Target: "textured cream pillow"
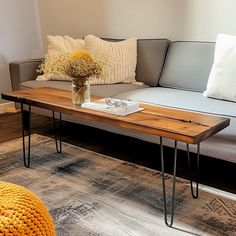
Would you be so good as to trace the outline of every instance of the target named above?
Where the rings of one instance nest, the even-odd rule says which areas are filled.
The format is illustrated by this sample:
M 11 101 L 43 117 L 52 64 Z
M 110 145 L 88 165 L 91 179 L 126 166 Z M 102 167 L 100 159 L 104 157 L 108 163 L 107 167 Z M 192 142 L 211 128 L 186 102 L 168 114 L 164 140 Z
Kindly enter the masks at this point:
M 53 55 L 62 54 L 75 51 L 78 50 L 84 50 L 85 44 L 84 40 L 82 39 L 74 39 L 68 36 L 49 36 L 48 34 L 47 39 L 48 43 L 48 47 L 47 54 L 49 55 Z
M 93 84 L 105 84 L 126 83 L 130 83 L 135 82 L 136 69 L 137 61 L 137 38 L 130 38 L 126 40 L 117 42 L 109 42 L 101 39 L 92 35 L 88 35 L 84 38 L 85 42 L 85 50 L 87 51 L 97 59 L 101 61 L 104 65 L 103 70 L 103 78 L 91 78 L 90 83 Z

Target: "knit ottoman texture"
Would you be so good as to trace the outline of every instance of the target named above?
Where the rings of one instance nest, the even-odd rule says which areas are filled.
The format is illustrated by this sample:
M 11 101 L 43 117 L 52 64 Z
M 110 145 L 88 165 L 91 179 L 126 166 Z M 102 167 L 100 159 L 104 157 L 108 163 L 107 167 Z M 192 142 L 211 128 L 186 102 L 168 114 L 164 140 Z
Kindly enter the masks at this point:
M 55 232 L 53 221 L 46 207 L 42 201 L 34 194 L 25 188 L 14 184 L 2 182 L 0 180 L 0 235 L 14 235 L 18 236 L 29 235 L 52 236 L 56 235 Z

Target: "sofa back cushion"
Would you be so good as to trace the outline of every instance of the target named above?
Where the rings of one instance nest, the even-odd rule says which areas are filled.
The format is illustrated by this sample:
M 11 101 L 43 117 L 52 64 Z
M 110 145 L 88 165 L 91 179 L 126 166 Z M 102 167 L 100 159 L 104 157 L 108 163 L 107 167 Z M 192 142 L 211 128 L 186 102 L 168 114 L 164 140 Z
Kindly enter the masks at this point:
M 166 55 L 170 42 L 169 40 L 165 39 L 139 39 L 138 42 L 138 46 L 137 50 L 138 56 L 136 72 L 136 80 L 144 83 L 150 86 L 157 86 L 159 81 L 164 64 Z
M 204 91 L 206 88 L 208 79 L 214 59 L 214 55 L 215 43 L 203 42 L 173 42 L 170 46 L 168 51 L 166 60 L 162 75 L 160 79 L 159 84 L 164 87 L 176 88 L 185 90 L 198 91 Z

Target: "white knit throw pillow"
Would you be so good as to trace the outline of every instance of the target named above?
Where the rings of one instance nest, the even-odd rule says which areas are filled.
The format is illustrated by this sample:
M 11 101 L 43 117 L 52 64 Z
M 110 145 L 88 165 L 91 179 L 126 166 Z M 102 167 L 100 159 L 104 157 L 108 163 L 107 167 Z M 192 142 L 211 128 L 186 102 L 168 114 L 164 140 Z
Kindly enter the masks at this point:
M 137 38 L 130 38 L 124 41 L 112 42 L 106 41 L 92 35 L 88 35 L 84 38 L 85 42 L 85 50 L 87 51 L 97 59 L 101 61 L 103 65 L 103 76 L 100 78 L 91 78 L 90 83 L 93 84 L 105 84 L 126 83 L 130 83 L 135 82 L 136 69 L 137 61 Z

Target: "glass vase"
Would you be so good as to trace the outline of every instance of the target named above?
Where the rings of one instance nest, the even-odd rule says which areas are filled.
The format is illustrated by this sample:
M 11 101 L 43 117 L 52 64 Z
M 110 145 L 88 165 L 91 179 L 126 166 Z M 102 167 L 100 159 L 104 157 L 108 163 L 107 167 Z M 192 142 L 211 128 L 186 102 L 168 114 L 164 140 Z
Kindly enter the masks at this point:
M 72 103 L 75 105 L 80 105 L 86 102 L 90 102 L 90 86 L 89 79 L 87 78 L 73 78 L 72 81 Z

